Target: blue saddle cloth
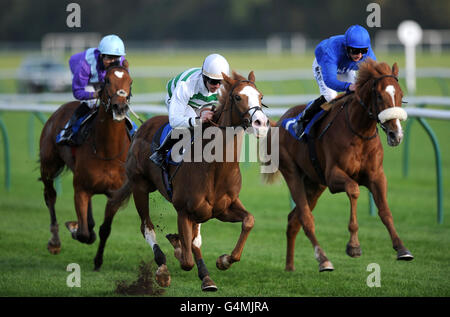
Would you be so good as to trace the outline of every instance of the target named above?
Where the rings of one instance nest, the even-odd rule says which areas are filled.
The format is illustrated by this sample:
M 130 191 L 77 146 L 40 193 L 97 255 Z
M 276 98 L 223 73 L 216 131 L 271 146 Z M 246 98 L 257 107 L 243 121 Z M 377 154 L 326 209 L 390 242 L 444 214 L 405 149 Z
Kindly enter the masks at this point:
M 87 129 L 91 128 L 85 126 L 89 124 L 92 124 L 93 120 L 97 113 L 97 109 L 96 111 L 88 113 L 78 118 L 71 128 L 72 128 L 72 132 L 74 136 L 78 136 L 83 128 Z M 131 141 L 134 136 L 138 128 L 135 122 L 130 119 L 131 118 L 125 117 L 128 135 Z M 63 128 L 56 137 L 56 143 L 58 143 L 62 137 L 64 132 Z M 79 137 L 80 145 L 88 135 L 84 135 Z M 90 132 L 86 131 L 86 134 Z
M 161 145 L 167 136 L 172 130 L 173 129 L 168 122 L 159 128 L 159 129 L 155 135 L 152 143 L 156 144 L 157 146 Z M 166 163 L 177 166 L 182 162 L 176 162 L 171 159 L 172 147 L 167 153 L 165 160 Z M 152 152 L 154 151 L 155 147 L 153 146 Z
M 311 130 L 312 127 L 315 123 L 322 115 L 325 111 L 321 110 L 316 114 L 314 116 L 307 125 L 303 135 L 300 139 L 297 135 L 295 130 L 296 124 L 298 121 L 303 115 L 303 111 L 295 117 L 291 118 L 287 118 L 282 121 L 281 126 L 289 132 L 292 136 L 298 140 L 301 140 L 306 134 L 306 136 L 310 134 Z M 311 105 L 313 101 L 310 101 L 305 108 L 306 109 L 307 108 Z

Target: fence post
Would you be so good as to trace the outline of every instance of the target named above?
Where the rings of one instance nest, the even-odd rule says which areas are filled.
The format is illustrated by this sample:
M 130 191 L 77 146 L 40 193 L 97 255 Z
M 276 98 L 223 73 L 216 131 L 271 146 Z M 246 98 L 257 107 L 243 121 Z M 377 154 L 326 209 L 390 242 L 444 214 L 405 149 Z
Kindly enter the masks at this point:
M 0 116 L 0 127 L 3 137 L 4 143 L 4 150 L 5 170 L 5 186 L 8 192 L 10 190 L 11 186 L 11 177 L 10 162 L 9 141 L 9 140 L 5 124 L 4 123 Z
M 439 224 L 443 224 L 443 209 L 442 196 L 443 198 L 442 180 L 441 157 L 439 145 L 437 141 L 437 138 L 431 128 L 428 124 L 425 119 L 419 117 L 418 119 L 419 123 L 423 126 L 425 130 L 430 137 L 433 145 L 435 156 L 436 166 L 437 188 L 437 210 L 438 208 L 437 216 L 437 220 Z

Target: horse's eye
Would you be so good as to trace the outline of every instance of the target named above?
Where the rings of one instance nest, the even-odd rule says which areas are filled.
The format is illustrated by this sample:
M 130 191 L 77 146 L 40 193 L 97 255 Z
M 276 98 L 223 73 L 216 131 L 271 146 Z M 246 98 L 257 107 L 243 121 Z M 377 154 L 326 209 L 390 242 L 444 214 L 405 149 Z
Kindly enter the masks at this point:
M 236 101 L 240 101 L 241 99 L 242 98 L 238 95 L 235 95 L 235 99 Z

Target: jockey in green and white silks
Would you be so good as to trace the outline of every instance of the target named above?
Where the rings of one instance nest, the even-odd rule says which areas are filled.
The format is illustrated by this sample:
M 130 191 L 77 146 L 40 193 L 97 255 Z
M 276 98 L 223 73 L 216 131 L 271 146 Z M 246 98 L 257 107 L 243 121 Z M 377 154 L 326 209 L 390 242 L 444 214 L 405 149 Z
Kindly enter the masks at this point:
M 167 93 L 165 101 L 168 109 L 169 123 L 172 128 L 192 128 L 197 126 L 208 119 L 212 119 L 213 113 L 210 109 L 218 100 L 219 89 L 223 79 L 222 72 L 229 76 L 229 65 L 226 59 L 222 56 L 218 54 L 212 54 L 206 57 L 201 68 L 192 68 L 185 71 L 170 80 L 167 85 Z M 163 164 L 164 155 L 173 144 L 170 142 L 171 134 L 169 134 L 159 148 L 154 152 L 150 158 L 153 162 L 159 166 Z
M 218 54 L 213 54 L 208 56 L 205 60 L 202 68 L 193 68 L 186 70 L 169 81 L 167 85 L 166 106 L 168 107 L 169 117 L 169 122 L 172 128 L 181 127 L 193 127 L 199 125 L 199 120 L 195 120 L 200 114 L 200 110 L 207 108 L 211 108 L 213 104 L 217 104 L 220 82 L 223 78 L 221 73 L 229 74 L 229 65 L 225 58 Z M 215 81 L 211 86 L 211 81 Z

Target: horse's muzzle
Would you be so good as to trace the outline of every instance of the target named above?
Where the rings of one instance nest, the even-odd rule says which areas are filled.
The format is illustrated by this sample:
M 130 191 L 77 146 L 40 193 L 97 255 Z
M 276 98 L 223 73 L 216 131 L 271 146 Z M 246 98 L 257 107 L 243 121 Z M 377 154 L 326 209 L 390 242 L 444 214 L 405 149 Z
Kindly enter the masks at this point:
M 116 121 L 120 121 L 124 120 L 129 109 L 129 108 L 128 104 L 124 103 L 113 103 L 111 107 L 113 118 Z
M 395 120 L 397 123 L 397 129 L 393 130 L 389 128 L 386 131 L 387 138 L 387 142 L 389 146 L 398 146 L 401 142 L 403 138 L 403 131 L 400 124 L 399 120 Z

